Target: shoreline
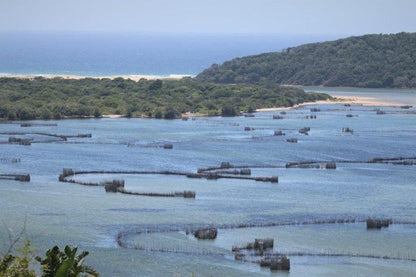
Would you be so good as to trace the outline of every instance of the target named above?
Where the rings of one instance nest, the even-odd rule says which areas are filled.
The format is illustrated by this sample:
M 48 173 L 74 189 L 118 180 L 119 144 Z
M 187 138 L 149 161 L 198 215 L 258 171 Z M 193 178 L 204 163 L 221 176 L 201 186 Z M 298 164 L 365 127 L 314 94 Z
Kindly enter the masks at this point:
M 357 105 L 372 106 L 396 107 L 406 105 L 408 105 L 408 103 L 391 100 L 389 101 L 385 101 L 375 98 L 377 97 L 363 96 L 362 96 L 340 95 L 332 96 L 336 99 L 339 99 L 339 102 L 342 103 Z
M 129 79 L 135 81 L 139 81 L 140 79 L 155 80 L 159 79 L 172 80 L 178 80 L 187 77 L 193 77 L 193 75 L 187 74 L 180 74 L 158 75 L 148 75 L 140 74 L 134 75 L 136 74 L 128 75 L 130 74 L 120 75 L 94 76 L 83 75 L 63 74 L 16 74 L 0 73 L 0 78 L 6 78 L 29 79 L 33 79 L 37 77 L 42 77 L 48 79 L 58 78 L 67 79 L 79 80 L 87 78 L 98 79 L 110 79 L 112 80 L 118 78 Z
M 345 104 L 365 106 L 393 107 L 400 107 L 408 104 L 405 103 L 395 102 L 393 101 L 389 102 L 377 100 L 377 98 L 369 97 L 345 96 L 339 95 L 331 100 L 322 100 L 314 102 L 306 102 L 302 103 L 289 107 L 262 108 L 256 110 L 255 112 L 268 112 L 289 110 L 296 109 L 300 107 L 308 106 L 313 105 L 320 105 L 341 104 Z M 205 117 L 209 116 L 208 114 L 194 113 L 187 112 L 182 114 L 182 118 L 185 117 Z M 102 115 L 102 118 L 120 118 L 125 117 L 122 115 Z
M 377 97 L 377 94 L 373 96 L 368 94 L 364 96 L 351 95 L 345 94 L 339 94 L 335 90 L 332 94 L 331 91 L 321 91 L 333 97 L 332 99 L 322 100 L 314 102 L 306 102 L 294 105 L 290 107 L 283 107 L 261 108 L 255 110 L 255 112 L 266 112 L 290 110 L 305 106 L 316 105 L 345 104 L 367 106 L 390 107 L 396 107 L 407 106 L 406 99 L 381 99 L 381 97 Z M 101 79 L 108 79 L 112 80 L 118 78 L 129 79 L 136 82 L 142 79 L 153 80 L 161 79 L 164 80 L 179 80 L 188 77 L 194 77 L 191 75 L 182 74 L 158 75 L 120 75 L 98 76 L 54 74 L 18 74 L 0 73 L 0 78 L 32 79 L 39 77 L 50 79 L 57 78 L 79 80 L 89 78 L 100 80 Z M 194 114 L 189 112 L 182 114 L 182 117 L 195 117 L 208 116 L 208 114 L 202 114 L 198 113 Z M 102 118 L 119 118 L 124 117 L 123 115 L 111 114 L 102 115 Z M 281 85 L 285 87 L 289 85 Z
M 268 112 L 290 110 L 305 106 L 316 105 L 344 104 L 367 106 L 392 107 L 399 107 L 409 105 L 405 103 L 390 101 L 390 102 L 378 100 L 379 99 L 372 97 L 356 96 L 340 95 L 334 96 L 333 95 L 333 99 L 325 100 L 321 100 L 314 102 L 306 102 L 294 105 L 290 107 L 286 107 L 264 108 L 256 109 L 255 112 Z M 208 114 L 186 112 L 180 115 L 182 116 L 175 119 L 194 117 L 209 117 Z M 125 115 L 115 114 L 103 114 L 100 118 L 116 119 L 121 118 L 125 118 Z M 82 118 L 76 117 L 67 117 L 60 120 L 71 119 L 76 119 L 95 118 L 93 117 L 86 117 Z M 144 118 L 142 117 L 132 117 L 135 118 Z M 40 120 L 39 118 L 34 120 Z M 0 122 L 2 121 L 0 118 Z
M 367 106 L 393 107 L 398 107 L 403 106 L 408 104 L 402 102 L 392 101 L 385 101 L 379 100 L 374 97 L 360 96 L 338 95 L 333 95 L 333 100 L 322 100 L 314 102 L 306 102 L 294 105 L 295 106 L 289 107 L 263 108 L 257 109 L 256 108 L 256 112 L 280 111 L 285 110 L 296 109 L 300 107 L 312 105 L 317 105 L 340 104 L 345 104 Z M 326 93 L 329 94 L 331 93 Z

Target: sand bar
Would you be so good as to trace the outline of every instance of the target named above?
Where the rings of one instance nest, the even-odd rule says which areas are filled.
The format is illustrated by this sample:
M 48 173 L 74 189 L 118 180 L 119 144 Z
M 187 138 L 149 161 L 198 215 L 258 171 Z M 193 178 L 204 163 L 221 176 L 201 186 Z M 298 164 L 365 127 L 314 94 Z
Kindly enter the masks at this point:
M 102 115 L 103 118 L 114 118 L 112 119 L 117 118 L 121 118 L 125 116 L 121 115 L 113 114 L 110 114 L 106 115 Z
M 399 106 L 406 105 L 408 104 L 404 101 L 396 100 L 391 100 L 387 101 L 378 99 L 377 97 L 361 96 L 339 95 L 336 96 L 336 101 L 339 102 L 358 105 L 357 104 L 368 106 Z
M 336 95 L 333 100 L 322 100 L 314 102 L 306 102 L 289 107 L 267 108 L 256 109 L 257 112 L 278 111 L 282 110 L 295 109 L 304 106 L 313 105 L 336 104 L 348 104 L 355 105 L 372 106 L 397 107 L 407 105 L 407 103 L 398 101 L 385 101 L 375 98 L 377 97 L 360 96 Z

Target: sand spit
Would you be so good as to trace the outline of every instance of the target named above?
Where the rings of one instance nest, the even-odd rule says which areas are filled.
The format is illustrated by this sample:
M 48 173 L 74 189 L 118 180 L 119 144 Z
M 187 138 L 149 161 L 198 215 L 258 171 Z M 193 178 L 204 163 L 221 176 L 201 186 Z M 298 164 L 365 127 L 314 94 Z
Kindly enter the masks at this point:
M 378 99 L 374 97 L 354 96 L 342 95 L 338 95 L 331 100 L 324 100 L 313 102 L 306 102 L 289 107 L 267 108 L 256 109 L 256 112 L 280 111 L 285 110 L 296 109 L 300 107 L 312 105 L 338 104 L 346 104 L 355 105 L 372 106 L 395 107 L 403 106 L 408 104 L 396 101 L 383 101 Z

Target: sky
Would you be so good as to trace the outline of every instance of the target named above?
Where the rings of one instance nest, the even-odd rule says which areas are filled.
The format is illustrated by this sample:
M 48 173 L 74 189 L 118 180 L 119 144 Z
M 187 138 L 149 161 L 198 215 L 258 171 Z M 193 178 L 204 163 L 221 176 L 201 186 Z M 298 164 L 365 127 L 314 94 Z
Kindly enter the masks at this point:
M 88 32 L 92 31 L 107 32 L 147 32 L 170 33 L 248 33 L 271 34 L 330 34 L 357 35 L 371 33 L 416 32 L 416 0 L 201 0 L 80 0 L 0 0 L 0 32 L 25 32 L 29 31 L 46 32 Z

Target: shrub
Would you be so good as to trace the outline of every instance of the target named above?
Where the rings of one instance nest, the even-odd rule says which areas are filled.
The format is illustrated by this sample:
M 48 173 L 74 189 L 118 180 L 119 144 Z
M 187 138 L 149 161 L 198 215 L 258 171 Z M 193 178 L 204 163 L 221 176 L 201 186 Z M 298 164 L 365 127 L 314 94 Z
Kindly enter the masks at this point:
M 83 264 L 86 257 L 89 253 L 85 250 L 77 256 L 77 248 L 65 247 L 64 251 L 61 251 L 57 245 L 47 251 L 44 258 L 38 257 L 34 257 L 34 250 L 31 246 L 30 241 L 27 241 L 22 248 L 17 249 L 17 252 L 21 255 L 15 256 L 10 253 L 11 250 L 0 259 L 0 276 L 5 277 L 36 277 L 33 261 L 35 260 L 40 263 L 42 273 L 41 277 L 66 277 L 89 276 L 99 276 L 99 273 L 90 267 Z

